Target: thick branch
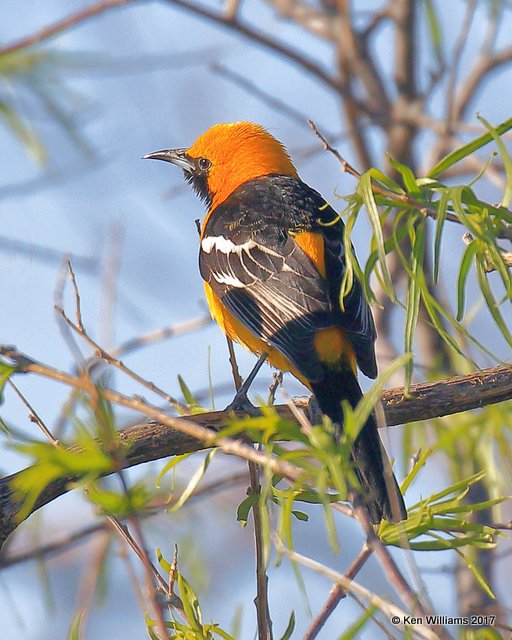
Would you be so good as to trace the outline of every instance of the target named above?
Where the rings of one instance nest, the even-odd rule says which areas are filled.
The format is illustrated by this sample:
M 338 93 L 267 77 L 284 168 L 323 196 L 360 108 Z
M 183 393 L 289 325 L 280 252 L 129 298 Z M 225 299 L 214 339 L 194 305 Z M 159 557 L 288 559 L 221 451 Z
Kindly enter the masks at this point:
M 504 401 L 512 398 L 512 365 L 503 365 L 464 376 L 458 376 L 432 383 L 423 383 L 412 387 L 408 397 L 404 397 L 402 388 L 394 388 L 383 393 L 382 401 L 388 426 L 418 421 L 465 411 Z M 125 452 L 124 467 L 130 467 L 143 463 L 208 447 L 211 443 L 199 441 L 192 436 L 156 421 L 145 421 L 133 427 L 119 431 L 119 441 Z M 20 522 L 17 516 L 21 507 L 20 502 L 13 494 L 11 482 L 19 474 L 14 474 L 0 480 L 0 546 Z M 178 428 L 181 422 L 207 428 L 214 432 L 219 431 L 225 424 L 228 414 L 222 410 L 184 418 L 171 418 Z M 77 478 L 67 477 L 51 483 L 42 493 L 33 508 L 32 512 L 68 491 L 71 483 Z M 283 417 L 294 420 L 294 416 L 287 405 L 275 407 Z M 296 401 L 299 406 L 307 408 L 307 398 Z

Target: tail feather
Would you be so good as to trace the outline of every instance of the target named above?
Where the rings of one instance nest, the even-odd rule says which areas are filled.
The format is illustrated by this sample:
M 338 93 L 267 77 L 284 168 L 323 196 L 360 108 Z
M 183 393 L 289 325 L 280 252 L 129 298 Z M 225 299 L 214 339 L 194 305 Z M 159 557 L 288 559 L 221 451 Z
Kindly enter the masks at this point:
M 352 448 L 352 457 L 356 465 L 356 473 L 361 484 L 363 497 L 373 523 L 378 523 L 383 519 L 393 522 L 398 522 L 407 518 L 406 507 L 399 487 L 386 454 L 381 443 L 374 416 L 370 415 L 360 432 Z M 312 387 L 322 412 L 341 428 L 343 423 L 342 401 L 347 400 L 354 409 L 362 397 L 362 392 L 355 375 L 350 369 L 338 371 L 330 371 L 322 383 L 313 384 Z

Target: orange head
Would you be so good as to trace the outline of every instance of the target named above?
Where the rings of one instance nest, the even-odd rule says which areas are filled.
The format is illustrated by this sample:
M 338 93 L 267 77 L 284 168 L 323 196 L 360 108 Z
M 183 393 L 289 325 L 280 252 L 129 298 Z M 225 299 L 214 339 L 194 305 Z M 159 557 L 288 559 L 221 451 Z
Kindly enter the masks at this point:
M 298 175 L 284 146 L 265 130 L 262 126 L 249 122 L 238 122 L 227 124 L 216 124 L 197 139 L 189 149 L 173 149 L 155 152 L 144 157 L 164 160 L 175 164 L 183 169 L 187 180 L 191 182 L 196 190 L 212 209 L 224 201 L 242 184 L 250 180 L 270 174 Z

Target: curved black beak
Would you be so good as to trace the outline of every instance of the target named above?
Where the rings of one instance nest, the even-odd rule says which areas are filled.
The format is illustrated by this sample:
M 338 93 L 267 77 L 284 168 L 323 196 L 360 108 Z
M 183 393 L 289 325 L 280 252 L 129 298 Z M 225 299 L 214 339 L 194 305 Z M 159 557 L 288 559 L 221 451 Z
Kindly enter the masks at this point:
M 193 172 L 195 169 L 195 164 L 194 159 L 189 156 L 186 148 L 179 148 L 177 149 L 170 149 L 153 152 L 142 157 L 142 159 L 154 159 L 161 160 L 172 163 L 188 172 Z

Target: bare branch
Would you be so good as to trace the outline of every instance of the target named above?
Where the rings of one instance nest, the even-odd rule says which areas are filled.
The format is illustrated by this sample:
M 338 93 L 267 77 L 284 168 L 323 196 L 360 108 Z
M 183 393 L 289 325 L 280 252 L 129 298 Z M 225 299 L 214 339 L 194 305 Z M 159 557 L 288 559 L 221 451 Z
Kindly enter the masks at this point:
M 18 564 L 32 560 L 63 553 L 73 546 L 85 542 L 90 536 L 110 528 L 104 519 L 60 537 L 55 540 L 27 550 L 18 551 L 10 555 L 3 556 L 0 552 L 0 570 Z M 237 472 L 215 480 L 209 483 L 202 484 L 195 489 L 189 497 L 188 503 L 232 487 L 246 485 L 248 478 L 247 472 Z M 161 512 L 163 508 L 167 509 L 178 501 L 177 495 L 173 494 L 170 501 L 167 495 L 155 500 L 140 513 L 140 517 L 145 518 L 153 516 Z
M 300 481 L 304 473 L 302 469 L 284 460 L 269 456 L 238 440 L 218 436 L 217 432 L 225 426 L 227 418 L 246 416 L 245 412 L 214 412 L 183 418 L 175 418 L 137 397 L 131 398 L 105 387 L 101 394 L 106 400 L 142 413 L 152 419 L 133 428 L 120 430 L 117 435 L 119 445 L 123 450 L 123 466 L 128 467 L 170 456 L 216 446 L 225 452 L 256 463 L 292 481 Z M 459 376 L 443 381 L 412 386 L 406 398 L 402 387 L 385 392 L 382 399 L 388 425 L 399 424 L 447 415 L 506 400 L 512 398 L 512 365 L 504 365 L 465 376 Z M 17 474 L 0 479 L 0 545 L 19 524 L 20 500 L 14 495 L 11 483 Z M 90 393 L 90 382 L 35 362 L 20 353 L 16 363 L 24 362 L 20 369 L 56 380 Z M 69 490 L 69 485 L 77 478 L 65 477 L 52 483 L 41 493 L 32 510 L 36 510 Z M 281 416 L 294 420 L 294 415 L 286 405 L 275 407 Z M 16 356 L 12 349 L 0 346 L 0 355 L 11 357 Z M 306 408 L 307 399 L 296 403 Z
M 303 55 L 298 51 L 279 41 L 271 38 L 266 33 L 247 24 L 236 17 L 230 19 L 221 13 L 214 11 L 203 5 L 195 4 L 186 0 L 162 0 L 167 4 L 175 6 L 195 14 L 243 36 L 248 40 L 272 52 L 280 55 L 285 59 L 299 67 L 337 93 L 341 94 L 345 92 L 344 86 L 322 66 L 312 59 Z M 360 104 L 361 111 L 367 112 L 367 108 Z
M 183 335 L 198 330 L 207 326 L 213 322 L 212 318 L 209 314 L 208 316 L 202 316 L 157 329 L 131 339 L 127 340 L 111 351 L 111 355 L 116 358 L 123 356 L 145 346 L 174 337 Z
M 402 609 L 371 592 L 352 580 L 333 570 L 305 556 L 286 548 L 280 540 L 275 540 L 275 544 L 278 552 L 286 556 L 291 560 L 304 566 L 327 577 L 346 589 L 349 594 L 353 593 L 361 597 L 368 603 L 373 605 L 379 609 L 390 619 L 395 616 L 401 621 L 408 616 Z M 418 636 L 427 640 L 438 640 L 438 635 L 428 627 L 422 624 L 414 625 L 414 631 Z
M 318 10 L 311 5 L 299 0 L 267 0 L 282 17 L 292 21 L 317 36 L 330 41 L 334 41 L 336 36 L 336 24 L 332 16 L 324 12 Z
M 4 47 L 0 48 L 0 56 L 13 53 L 22 49 L 41 43 L 54 37 L 61 33 L 81 24 L 83 22 L 109 10 L 124 5 L 133 4 L 135 0 L 105 0 L 89 7 L 88 7 L 38 31 L 31 35 L 16 41 Z
M 214 62 L 210 66 L 213 72 L 225 78 L 244 91 L 249 95 L 256 98 L 276 112 L 281 114 L 303 127 L 307 121 L 307 116 L 270 93 L 266 92 L 254 83 L 249 80 L 246 76 L 237 73 L 218 62 Z
M 464 21 L 456 42 L 448 75 L 446 108 L 445 135 L 450 135 L 452 132 L 452 127 L 455 117 L 454 109 L 455 99 L 455 95 L 457 87 L 457 80 L 460 62 L 465 45 L 467 42 L 469 33 L 474 16 L 477 4 L 477 0 L 470 0 L 467 4 Z
M 356 497 L 355 508 L 355 512 L 358 520 L 366 534 L 367 538 L 367 544 L 379 560 L 388 581 L 395 589 L 402 600 L 410 609 L 415 614 L 424 620 L 429 612 L 425 608 L 420 599 L 419 594 L 415 593 L 410 586 L 399 569 L 389 550 L 382 542 L 375 532 L 374 528 L 370 522 L 366 507 L 359 504 Z M 436 630 L 440 637 L 448 637 L 441 627 L 437 627 Z
M 120 360 L 114 357 L 105 350 L 89 336 L 83 325 L 79 309 L 79 301 L 78 290 L 76 287 L 76 281 L 74 281 L 75 290 L 77 298 L 77 324 L 73 323 L 62 308 L 56 306 L 56 310 L 70 328 L 95 350 L 97 356 L 109 364 L 119 369 L 140 384 L 159 396 L 172 407 L 176 408 L 182 412 L 188 413 L 188 407 L 150 381 L 145 379 L 128 367 Z
M 485 259 L 484 270 L 488 273 L 495 271 L 498 268 L 489 254 L 485 253 L 484 257 Z M 500 250 L 500 255 L 504 263 L 508 268 L 512 267 L 512 252 Z M 468 232 L 463 235 L 463 241 L 468 245 L 475 240 L 471 233 Z
M 259 477 L 259 466 L 255 463 L 249 460 L 248 465 L 250 480 L 250 485 L 248 489 L 248 494 L 259 497 L 252 507 L 254 526 L 256 565 L 256 585 L 257 591 L 255 601 L 256 608 L 259 640 L 273 640 L 272 622 L 268 597 L 268 577 L 266 572 L 262 520 L 262 510 L 267 508 L 259 499 L 261 488 Z M 236 357 L 231 338 L 226 337 L 229 351 L 229 361 L 231 366 L 234 383 L 238 394 L 243 386 Z
M 423 202 L 419 202 L 406 193 L 396 193 L 388 189 L 374 179 L 372 179 L 372 188 L 375 193 L 380 195 L 392 202 L 396 203 L 397 208 L 406 206 L 417 211 L 426 217 L 437 219 L 438 215 L 438 211 L 435 207 Z M 339 161 L 342 167 L 342 171 L 348 173 L 357 179 L 360 179 L 362 174 L 341 155 L 338 150 L 331 145 L 322 133 L 320 133 L 315 123 L 310 120 L 308 122 L 314 133 L 323 143 L 324 149 L 332 153 Z M 445 212 L 445 219 L 451 222 L 462 224 L 462 222 L 457 215 L 449 212 Z M 497 238 L 511 238 L 512 229 L 506 228 L 497 234 Z
M 333 586 L 326 602 L 319 613 L 312 622 L 302 640 L 314 640 L 318 635 L 327 620 L 334 611 L 341 600 L 346 597 L 348 592 L 347 587 L 336 582 Z M 357 574 L 372 554 L 372 550 L 366 543 L 356 558 L 344 574 L 344 578 L 352 580 Z
M 9 385 L 27 408 L 29 412 L 29 419 L 37 425 L 43 433 L 48 440 L 54 445 L 58 445 L 58 441 L 53 435 L 44 422 L 40 417 L 33 407 L 26 398 L 12 381 L 13 380 L 8 380 Z
M 479 57 L 458 93 L 454 108 L 454 119 L 458 120 L 462 120 L 467 113 L 471 102 L 484 82 L 489 81 L 491 75 L 495 72 L 502 66 L 512 61 L 512 46 L 505 48 L 498 52 L 493 54 Z

